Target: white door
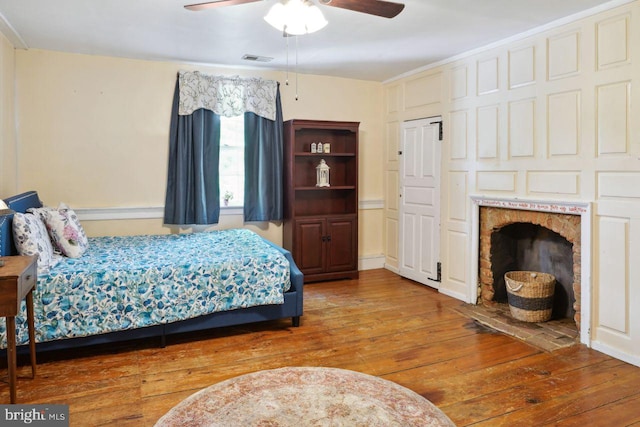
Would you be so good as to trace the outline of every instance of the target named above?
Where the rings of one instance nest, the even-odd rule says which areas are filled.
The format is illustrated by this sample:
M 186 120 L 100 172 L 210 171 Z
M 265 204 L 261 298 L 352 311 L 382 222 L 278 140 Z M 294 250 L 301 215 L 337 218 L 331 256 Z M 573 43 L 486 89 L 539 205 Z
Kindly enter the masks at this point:
M 440 136 L 441 118 L 430 118 L 404 122 L 402 126 L 400 157 L 400 220 L 399 246 L 400 275 L 435 288 L 439 288 L 440 274 L 439 255 L 440 241 L 440 167 L 441 147 Z

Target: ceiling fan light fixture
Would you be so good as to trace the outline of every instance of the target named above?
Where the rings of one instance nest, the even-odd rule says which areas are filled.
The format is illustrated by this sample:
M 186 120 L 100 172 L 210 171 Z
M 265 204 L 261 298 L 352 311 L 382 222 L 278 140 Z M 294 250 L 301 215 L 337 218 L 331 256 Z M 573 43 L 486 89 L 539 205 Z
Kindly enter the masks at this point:
M 313 33 L 325 27 L 328 23 L 319 8 L 309 0 L 282 0 L 271 7 L 267 15 L 264 17 L 265 21 L 278 30 L 290 35 L 301 35 Z

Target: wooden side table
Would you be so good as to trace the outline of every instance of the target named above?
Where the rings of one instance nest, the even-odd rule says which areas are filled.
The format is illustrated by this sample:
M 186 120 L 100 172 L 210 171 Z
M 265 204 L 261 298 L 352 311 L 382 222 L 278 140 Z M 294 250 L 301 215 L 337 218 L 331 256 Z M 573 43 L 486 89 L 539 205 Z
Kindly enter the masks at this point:
M 7 353 L 7 360 L 10 391 L 10 404 L 16 403 L 16 366 L 17 362 L 16 347 L 16 333 L 15 316 L 19 313 L 21 301 L 26 297 L 29 341 L 32 375 L 35 379 L 36 371 L 36 363 L 34 317 L 33 300 L 32 291 L 37 281 L 37 256 L 10 256 L 0 258 L 5 263 L 0 268 L 0 316 L 6 317 Z

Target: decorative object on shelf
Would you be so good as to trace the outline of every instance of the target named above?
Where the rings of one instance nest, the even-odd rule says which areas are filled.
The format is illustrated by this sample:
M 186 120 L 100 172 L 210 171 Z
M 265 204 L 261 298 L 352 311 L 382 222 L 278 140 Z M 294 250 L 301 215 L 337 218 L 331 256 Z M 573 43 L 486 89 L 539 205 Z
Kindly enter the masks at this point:
M 316 143 L 312 143 L 311 146 L 310 152 L 313 154 L 317 153 L 317 147 Z
M 324 152 L 324 148 L 322 142 L 319 142 L 317 145 L 317 153 L 322 154 Z
M 229 205 L 229 202 L 232 198 L 233 200 L 233 192 L 227 190 L 224 195 L 223 199 L 224 201 L 224 205 L 227 206 Z
M 323 152 L 325 153 L 329 153 L 331 152 L 330 143 L 326 142 L 323 146 Z
M 316 168 L 317 176 L 317 180 L 316 187 L 330 187 L 329 180 L 329 173 L 330 167 L 326 163 L 324 159 L 322 159 Z

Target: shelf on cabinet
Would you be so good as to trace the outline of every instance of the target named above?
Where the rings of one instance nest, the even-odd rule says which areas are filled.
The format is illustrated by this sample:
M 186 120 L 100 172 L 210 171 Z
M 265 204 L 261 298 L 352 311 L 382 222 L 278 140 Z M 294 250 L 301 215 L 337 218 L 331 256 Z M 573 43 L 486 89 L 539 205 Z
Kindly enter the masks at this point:
M 294 154 L 297 157 L 316 157 L 320 158 L 325 157 L 355 157 L 355 153 L 351 152 L 352 153 L 319 153 L 321 154 L 315 153 L 302 152 L 298 152 Z
M 341 190 L 355 190 L 356 186 L 337 186 L 323 187 L 309 186 L 305 186 L 303 187 L 295 187 L 296 192 L 297 191 L 320 191 Z

